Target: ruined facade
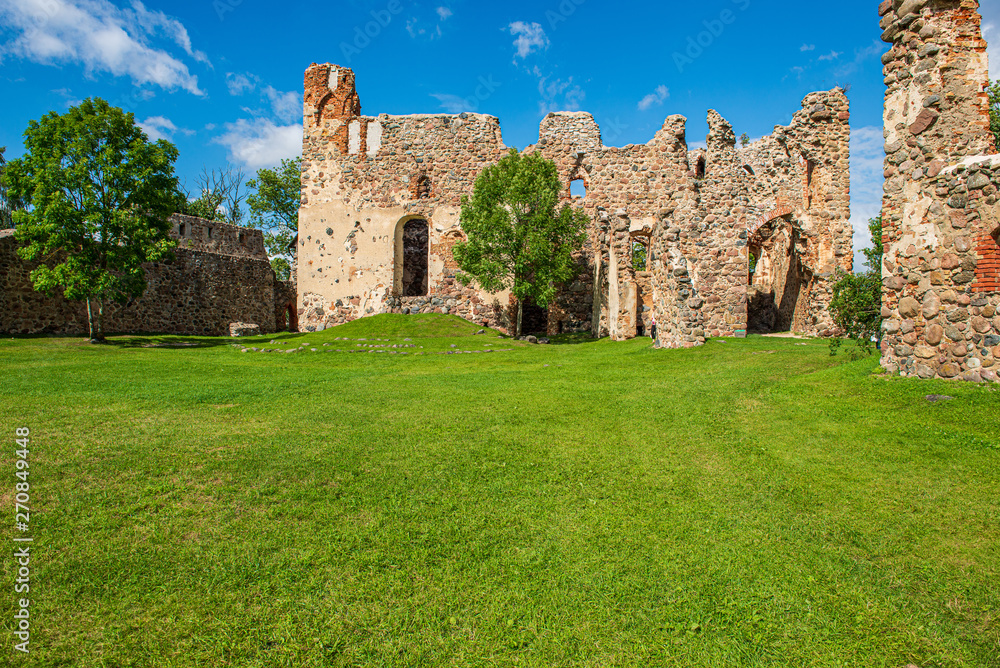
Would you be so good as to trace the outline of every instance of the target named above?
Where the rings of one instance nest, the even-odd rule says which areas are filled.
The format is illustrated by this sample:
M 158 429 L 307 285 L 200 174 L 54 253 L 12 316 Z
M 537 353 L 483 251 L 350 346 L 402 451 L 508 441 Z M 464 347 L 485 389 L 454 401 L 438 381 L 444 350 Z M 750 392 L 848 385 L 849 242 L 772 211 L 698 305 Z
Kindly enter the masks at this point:
M 923 378 L 960 378 L 971 381 L 996 380 L 1000 365 L 1000 211 L 997 192 L 1000 185 L 1000 161 L 989 126 L 988 64 L 977 0 L 886 0 L 880 7 L 884 40 L 893 46 L 883 59 L 887 89 L 884 113 L 886 182 L 883 204 L 883 316 L 882 365 L 890 371 Z
M 709 113 L 710 132 L 705 151 L 689 153 L 683 116 L 671 116 L 648 144 L 606 147 L 592 115 L 579 112 L 552 113 L 541 122 L 538 143 L 525 149 L 553 160 L 566 187 L 566 200 L 583 208 L 592 220 L 585 249 L 577 256 L 579 272 L 542 317 L 548 333 L 585 331 L 622 340 L 647 331 L 655 316 L 661 346 L 697 346 L 710 337 L 741 335 L 752 325 L 766 330 L 791 329 L 816 335 L 833 332 L 826 309 L 836 268 L 850 270 L 853 250 L 849 213 L 849 112 L 847 99 L 839 89 L 808 96 L 789 127 L 778 127 L 773 135 L 739 150 L 732 127 L 714 111 Z M 299 313 L 304 329 L 318 329 L 368 315 L 387 312 L 442 312 L 503 329 L 508 325 L 509 295 L 486 295 L 458 282 L 451 247 L 464 238 L 460 224 L 460 197 L 471 193 L 477 175 L 507 153 L 497 118 L 479 114 L 363 117 L 353 71 L 333 65 L 311 65 L 305 76 L 303 168 L 298 253 Z M 636 243 L 643 248 L 647 266 L 634 266 Z M 760 258 L 751 283 L 749 251 Z
M 172 217 L 173 228 L 170 234 L 178 243 L 173 259 L 144 266 L 149 287 L 142 296 L 123 306 L 111 303 L 105 308 L 104 330 L 109 333 L 158 333 L 187 335 L 228 336 L 230 322 L 255 323 L 265 333 L 284 329 L 287 321 L 296 317 L 294 285 L 276 280 L 264 247 L 264 239 L 260 231 L 180 215 Z M 85 302 L 66 300 L 59 291 L 50 296 L 35 292 L 29 277 L 34 265 L 22 261 L 16 252 L 17 246 L 12 230 L 0 231 L 0 334 L 23 334 L 87 335 L 88 320 Z

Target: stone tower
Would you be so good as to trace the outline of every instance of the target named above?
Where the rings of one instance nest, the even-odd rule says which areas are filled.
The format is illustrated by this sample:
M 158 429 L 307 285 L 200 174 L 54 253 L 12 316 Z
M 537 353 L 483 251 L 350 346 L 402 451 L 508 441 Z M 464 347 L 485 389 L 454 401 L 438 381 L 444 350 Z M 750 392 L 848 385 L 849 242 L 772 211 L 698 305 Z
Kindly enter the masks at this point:
M 886 90 L 884 113 L 886 178 L 883 205 L 883 317 L 882 366 L 905 376 L 959 378 L 971 381 L 996 380 L 1000 353 L 1000 244 L 1000 210 L 997 193 L 1000 182 L 1000 162 L 989 127 L 988 64 L 977 0 L 887 0 L 880 6 L 882 38 L 893 47 L 883 58 Z

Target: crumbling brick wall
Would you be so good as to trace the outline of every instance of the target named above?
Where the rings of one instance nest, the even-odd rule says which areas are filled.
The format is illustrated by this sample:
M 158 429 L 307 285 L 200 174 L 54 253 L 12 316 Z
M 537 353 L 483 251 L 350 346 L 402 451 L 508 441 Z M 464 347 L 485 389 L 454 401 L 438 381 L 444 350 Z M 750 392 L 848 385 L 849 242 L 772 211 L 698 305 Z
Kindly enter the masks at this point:
M 108 304 L 105 309 L 104 330 L 110 333 L 155 333 L 214 336 L 228 336 L 231 321 L 258 324 L 264 332 L 276 331 L 276 281 L 264 248 L 262 232 L 184 216 L 174 216 L 171 236 L 179 242 L 173 259 L 144 266 L 149 287 L 142 296 L 126 305 Z M 66 300 L 59 291 L 50 296 L 35 292 L 29 276 L 35 265 L 20 260 L 12 230 L 0 233 L 0 332 L 8 334 L 30 334 L 85 335 L 89 329 L 85 302 Z M 294 285 L 284 289 L 294 294 Z
M 683 116 L 671 116 L 648 144 L 605 147 L 599 127 L 590 114 L 579 112 L 550 113 L 541 123 L 538 143 L 525 149 L 553 160 L 566 187 L 565 202 L 581 207 L 592 220 L 584 249 L 577 256 L 579 275 L 563 287 L 548 313 L 549 333 L 584 331 L 617 339 L 631 338 L 657 318 L 661 346 L 695 346 L 710 337 L 740 334 L 747 328 L 748 228 L 761 213 L 775 209 L 776 192 L 788 192 L 803 236 L 815 241 L 803 260 L 817 278 L 810 285 L 828 280 L 835 266 L 850 268 L 851 244 L 848 205 L 847 100 L 839 90 L 806 99 L 808 106 L 771 146 L 811 147 L 827 141 L 817 160 L 832 171 L 821 187 L 813 184 L 816 206 L 808 213 L 797 166 L 775 167 L 763 148 L 756 149 L 766 173 L 757 180 L 749 177 L 730 125 L 713 111 L 707 150 L 690 160 Z M 510 294 L 490 295 L 459 283 L 451 247 L 461 238 L 460 201 L 472 191 L 477 176 L 507 153 L 497 118 L 478 114 L 362 117 L 351 70 L 327 64 L 310 66 L 305 78 L 303 184 L 299 244 L 299 309 L 305 329 L 320 329 L 358 317 L 385 312 L 439 312 L 456 314 L 481 324 L 506 328 Z M 407 260 L 402 229 L 413 219 L 429 224 L 428 295 L 406 297 L 403 282 Z M 821 315 L 823 289 L 807 291 L 797 324 L 807 333 L 823 333 L 830 322 Z M 648 277 L 640 277 L 632 262 L 632 244 L 637 237 L 648 241 Z M 583 181 L 587 196 L 574 199 L 570 188 L 573 181 Z M 820 100 L 828 104 L 829 115 L 817 111 Z
M 882 365 L 891 372 L 924 378 L 960 378 L 970 381 L 997 380 L 1000 351 L 1000 287 L 995 280 L 994 236 L 1000 226 L 1000 163 L 990 131 L 987 96 L 988 64 L 977 0 L 887 0 L 880 5 L 882 38 L 893 46 L 883 59 L 887 88 L 884 111 L 886 184 L 883 205 L 883 314 Z

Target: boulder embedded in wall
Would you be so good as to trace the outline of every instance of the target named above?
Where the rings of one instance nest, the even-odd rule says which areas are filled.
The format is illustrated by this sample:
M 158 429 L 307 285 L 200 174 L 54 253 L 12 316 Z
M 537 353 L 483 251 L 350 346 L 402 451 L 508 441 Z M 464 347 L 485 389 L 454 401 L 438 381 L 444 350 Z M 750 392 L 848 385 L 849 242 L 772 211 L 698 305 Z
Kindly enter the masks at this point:
M 939 117 L 940 113 L 933 109 L 929 108 L 925 108 L 920 113 L 915 121 L 910 127 L 910 132 L 914 135 L 918 135 L 929 129 Z
M 906 318 L 912 318 L 917 316 L 920 311 L 920 305 L 913 297 L 904 297 L 899 304 L 899 311 L 902 316 Z
M 230 323 L 229 328 L 231 338 L 232 337 L 259 336 L 261 332 L 259 325 L 243 323 Z

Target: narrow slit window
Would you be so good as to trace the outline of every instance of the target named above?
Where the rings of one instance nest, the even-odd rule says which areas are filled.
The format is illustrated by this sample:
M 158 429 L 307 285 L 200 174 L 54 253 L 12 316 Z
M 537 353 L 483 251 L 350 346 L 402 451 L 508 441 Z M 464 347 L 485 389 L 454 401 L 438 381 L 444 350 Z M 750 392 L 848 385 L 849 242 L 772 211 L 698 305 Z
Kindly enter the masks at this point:
M 587 195 L 587 187 L 585 181 L 582 179 L 575 179 L 570 182 L 570 193 L 572 199 L 586 199 Z
M 700 157 L 697 162 L 696 171 L 696 177 L 700 179 L 705 178 L 707 173 L 707 162 L 705 157 Z

